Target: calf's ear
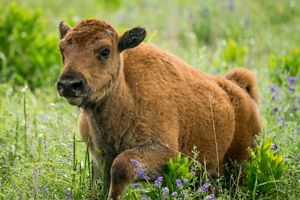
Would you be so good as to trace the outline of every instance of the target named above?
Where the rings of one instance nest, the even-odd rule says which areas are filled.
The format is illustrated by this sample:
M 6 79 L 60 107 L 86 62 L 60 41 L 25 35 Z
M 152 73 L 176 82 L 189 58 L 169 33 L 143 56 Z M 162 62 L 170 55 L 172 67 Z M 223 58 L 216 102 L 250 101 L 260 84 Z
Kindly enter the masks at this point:
M 133 48 L 140 44 L 144 39 L 146 36 L 146 30 L 143 28 L 138 27 L 134 28 L 125 32 L 119 39 L 118 47 L 119 51 L 120 52 L 121 52 L 126 49 L 131 48 Z
M 60 38 L 60 39 L 64 38 L 64 37 L 71 28 L 71 27 L 66 24 L 65 22 L 61 21 L 59 24 Z

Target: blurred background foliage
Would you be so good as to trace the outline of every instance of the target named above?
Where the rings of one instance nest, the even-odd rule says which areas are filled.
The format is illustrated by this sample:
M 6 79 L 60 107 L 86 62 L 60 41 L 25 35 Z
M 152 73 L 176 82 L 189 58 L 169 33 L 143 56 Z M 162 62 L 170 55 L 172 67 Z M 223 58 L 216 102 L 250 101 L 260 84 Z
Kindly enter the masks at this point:
M 300 5 L 296 0 L 274 1 L 266 1 L 262 0 L 254 1 L 214 0 L 199 1 L 195 0 L 172 0 L 157 1 L 135 0 L 131 1 L 119 0 L 106 1 L 100 0 L 91 0 L 71 2 L 66 0 L 42 1 L 0 0 L 0 60 L 1 82 L 11 82 L 17 84 L 27 83 L 32 88 L 48 85 L 53 85 L 61 68 L 60 56 L 58 52 L 58 32 L 57 28 L 59 21 L 63 20 L 72 25 L 86 18 L 97 18 L 106 20 L 115 26 L 120 33 L 131 27 L 139 25 L 145 27 L 148 31 L 147 41 L 155 44 L 174 53 L 192 65 L 217 74 L 236 66 L 245 66 L 251 68 L 276 69 L 276 73 L 270 74 L 271 80 L 275 80 L 280 84 L 277 74 L 282 73 L 294 76 L 298 73 L 299 65 L 299 53 L 297 49 L 300 39 L 300 26 L 296 25 L 299 20 Z
M 38 11 L 31 12 L 29 9 L 25 9 L 14 4 L 10 4 L 7 9 L 1 12 L 0 26 L 1 62 L 2 81 L 11 81 L 18 84 L 23 84 L 27 81 L 30 86 L 34 87 L 38 87 L 46 83 L 54 82 L 55 78 L 54 76 L 57 72 L 60 58 L 57 49 L 57 35 L 52 33 L 48 34 L 45 28 L 46 25 L 41 16 L 42 13 Z

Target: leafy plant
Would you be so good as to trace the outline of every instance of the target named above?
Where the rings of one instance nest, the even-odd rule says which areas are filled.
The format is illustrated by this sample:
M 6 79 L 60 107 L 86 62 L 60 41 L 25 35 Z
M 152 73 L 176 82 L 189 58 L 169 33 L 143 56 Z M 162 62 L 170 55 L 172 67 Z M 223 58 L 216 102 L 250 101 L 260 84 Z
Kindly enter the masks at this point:
M 130 190 L 125 194 L 125 199 L 140 199 L 137 197 L 143 197 L 153 199 L 172 199 L 175 197 L 180 198 L 178 197 L 183 197 L 183 198 L 187 195 L 188 191 L 187 190 L 191 183 L 192 179 L 192 174 L 190 171 L 190 167 L 192 163 L 188 158 L 178 153 L 175 158 L 171 158 L 165 166 L 163 172 L 162 176 L 157 177 L 153 184 L 149 182 L 150 177 L 146 174 L 143 167 L 137 160 L 131 159 L 131 161 L 135 167 L 135 170 L 138 176 L 142 178 L 146 181 L 144 184 L 135 184 L 132 186 L 130 186 Z
M 224 73 L 231 69 L 233 67 L 241 66 L 245 66 L 246 64 L 248 52 L 248 48 L 247 46 L 238 44 L 238 42 L 233 39 L 227 39 L 229 40 L 224 40 L 220 41 L 220 47 L 218 51 L 216 52 L 212 62 L 213 62 L 213 64 L 217 70 L 218 71 Z
M 167 187 L 172 191 L 176 191 L 181 188 L 181 185 L 184 189 L 188 184 L 187 183 L 192 179 L 192 175 L 189 169 L 192 163 L 188 158 L 178 153 L 174 159 L 170 159 L 166 165 L 164 166 L 163 175 L 165 181 L 163 182 L 163 186 Z
M 243 65 L 245 60 L 246 55 L 248 51 L 248 49 L 246 46 L 242 46 L 238 45 L 236 41 L 232 39 L 229 39 L 226 44 L 225 48 L 223 49 L 222 56 L 223 58 L 226 62 L 241 65 Z
M 23 84 L 26 82 L 32 87 L 37 87 L 45 84 L 46 83 L 53 83 L 57 76 L 60 58 L 57 45 L 58 43 L 58 36 L 55 34 L 50 34 L 46 33 L 44 24 L 40 17 L 40 12 L 36 11 L 32 12 L 28 9 L 18 6 L 15 4 L 11 4 L 5 12 L 1 12 L 0 17 L 0 67 L 1 77 L 0 81 L 10 81 L 19 84 Z
M 246 187 L 255 194 L 257 191 L 265 193 L 269 193 L 275 188 L 277 183 L 279 183 L 282 177 L 287 166 L 284 161 L 283 156 L 278 155 L 277 146 L 276 144 L 272 144 L 272 139 L 267 139 L 260 145 L 259 145 L 255 151 L 251 151 L 250 156 L 250 160 L 246 164 L 245 172 L 246 174 Z
M 269 57 L 269 62 L 270 76 L 271 80 L 280 85 L 282 85 L 283 84 L 285 80 L 283 80 L 283 74 L 288 76 L 295 77 L 299 73 L 300 69 L 300 48 L 295 48 L 290 52 L 286 52 L 283 54 L 278 56 L 274 55 L 274 54 Z

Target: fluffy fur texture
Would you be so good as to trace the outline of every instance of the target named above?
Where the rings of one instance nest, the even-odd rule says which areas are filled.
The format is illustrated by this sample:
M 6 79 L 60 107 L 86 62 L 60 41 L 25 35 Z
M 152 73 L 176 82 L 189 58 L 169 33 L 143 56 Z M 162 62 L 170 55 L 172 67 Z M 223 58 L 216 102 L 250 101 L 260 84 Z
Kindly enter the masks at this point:
M 81 137 L 87 144 L 98 166 L 104 166 L 104 172 L 106 187 L 109 191 L 109 198 L 116 199 L 121 195 L 127 184 L 139 180 L 130 159 L 137 159 L 143 166 L 148 176 L 153 179 L 161 173 L 163 165 L 175 154 L 175 150 L 190 155 L 194 145 L 200 152 L 199 161 L 206 164 L 209 173 L 213 174 L 222 170 L 222 164 L 230 159 L 247 159 L 247 148 L 251 145 L 254 135 L 259 134 L 261 130 L 260 118 L 257 109 L 258 95 L 255 78 L 250 71 L 242 69 L 236 69 L 231 71 L 223 77 L 210 76 L 192 68 L 176 57 L 154 46 L 147 44 L 141 44 L 134 48 L 122 46 L 122 53 L 118 48 L 120 43 L 127 45 L 128 41 L 122 41 L 123 36 L 119 37 L 112 27 L 103 21 L 95 20 L 85 20 L 73 28 L 69 27 L 68 31 L 63 25 L 62 39 L 60 43 L 64 58 L 64 69 L 62 74 L 72 71 L 80 73 L 86 80 L 88 91 L 81 103 L 81 113 L 79 119 L 79 126 Z M 93 51 L 104 45 L 110 46 L 110 57 L 105 61 L 97 59 Z M 131 37 L 129 42 L 138 41 Z

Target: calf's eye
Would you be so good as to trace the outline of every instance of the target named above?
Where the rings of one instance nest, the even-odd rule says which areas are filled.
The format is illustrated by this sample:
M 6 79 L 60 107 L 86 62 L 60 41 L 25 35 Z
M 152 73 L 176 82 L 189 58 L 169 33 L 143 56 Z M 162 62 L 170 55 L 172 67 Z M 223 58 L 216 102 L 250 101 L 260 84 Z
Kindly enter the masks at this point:
M 109 58 L 110 53 L 110 49 L 106 48 L 102 48 L 94 50 L 94 52 L 99 60 L 105 60 Z
M 101 58 L 104 60 L 108 58 L 110 53 L 110 50 L 109 49 L 105 49 L 103 50 L 102 50 L 101 54 Z

